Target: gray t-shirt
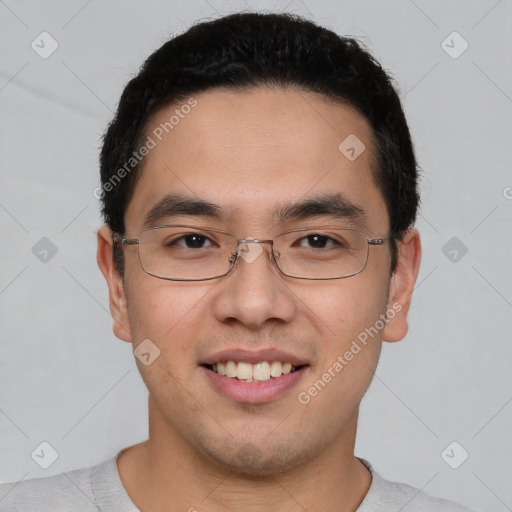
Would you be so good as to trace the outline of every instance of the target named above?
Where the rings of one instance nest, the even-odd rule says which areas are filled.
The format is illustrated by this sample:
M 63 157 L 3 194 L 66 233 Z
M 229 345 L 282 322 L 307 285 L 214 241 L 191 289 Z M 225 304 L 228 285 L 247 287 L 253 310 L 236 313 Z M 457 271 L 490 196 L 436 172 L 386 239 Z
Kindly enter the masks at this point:
M 96 466 L 72 471 L 48 477 L 22 481 L 16 484 L 0 484 L 0 512 L 70 512 L 74 511 L 85 512 L 140 512 L 130 499 L 121 482 L 116 463 L 119 452 L 115 456 Z M 368 461 L 359 458 L 368 468 L 372 475 L 372 482 L 369 491 L 356 512 L 473 512 L 469 509 L 446 500 L 434 498 L 408 485 L 385 480 L 376 473 Z

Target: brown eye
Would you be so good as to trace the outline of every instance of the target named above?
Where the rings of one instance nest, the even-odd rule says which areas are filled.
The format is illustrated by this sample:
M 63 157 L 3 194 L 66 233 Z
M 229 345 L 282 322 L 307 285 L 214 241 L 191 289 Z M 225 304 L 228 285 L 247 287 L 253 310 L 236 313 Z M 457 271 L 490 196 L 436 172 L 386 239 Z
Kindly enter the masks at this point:
M 317 249 L 322 249 L 326 247 L 331 247 L 335 245 L 341 245 L 330 237 L 320 234 L 311 234 L 302 238 L 298 241 L 300 246 L 305 247 L 307 246 L 302 243 L 306 241 L 310 248 Z
M 204 235 L 197 233 L 190 234 L 186 234 L 169 241 L 164 244 L 169 247 L 174 245 L 178 245 L 185 248 L 192 249 L 201 249 L 212 245 L 210 239 Z M 207 241 L 210 245 L 204 245 Z

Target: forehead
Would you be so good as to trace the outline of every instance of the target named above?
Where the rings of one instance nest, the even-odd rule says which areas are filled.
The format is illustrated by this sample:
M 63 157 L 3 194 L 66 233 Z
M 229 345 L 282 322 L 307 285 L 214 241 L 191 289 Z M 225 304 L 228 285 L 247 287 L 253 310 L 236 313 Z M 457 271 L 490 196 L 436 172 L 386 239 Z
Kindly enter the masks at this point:
M 250 223 L 256 228 L 275 221 L 277 212 L 308 198 L 337 194 L 363 212 L 369 224 L 380 219 L 379 230 L 387 216 L 383 199 L 374 182 L 372 171 L 373 144 L 370 127 L 365 119 L 351 107 L 331 102 L 318 95 L 290 89 L 277 90 L 259 89 L 242 92 L 215 88 L 161 109 L 148 124 L 146 135 L 153 141 L 125 216 L 126 229 L 136 230 L 142 228 L 149 211 L 167 195 L 174 194 L 208 202 L 220 206 L 222 221 L 233 226 Z

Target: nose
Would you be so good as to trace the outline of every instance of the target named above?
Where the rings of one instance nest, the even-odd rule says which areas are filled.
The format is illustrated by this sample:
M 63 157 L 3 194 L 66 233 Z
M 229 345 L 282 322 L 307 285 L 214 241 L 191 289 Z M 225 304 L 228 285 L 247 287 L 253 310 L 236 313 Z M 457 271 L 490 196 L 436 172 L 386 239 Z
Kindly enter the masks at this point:
M 260 329 L 266 322 L 273 321 L 285 323 L 291 322 L 296 314 L 296 299 L 273 260 L 272 243 L 268 240 L 256 240 L 248 238 L 240 241 L 237 251 L 237 260 L 233 269 L 219 284 L 219 290 L 214 303 L 214 311 L 218 320 L 224 322 L 239 322 L 251 329 Z

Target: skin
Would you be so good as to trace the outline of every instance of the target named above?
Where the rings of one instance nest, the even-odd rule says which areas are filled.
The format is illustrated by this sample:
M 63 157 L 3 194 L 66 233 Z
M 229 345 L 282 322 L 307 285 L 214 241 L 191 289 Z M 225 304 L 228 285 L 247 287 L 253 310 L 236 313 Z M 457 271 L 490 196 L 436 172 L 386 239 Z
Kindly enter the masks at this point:
M 126 263 L 124 281 L 112 265 L 112 232 L 104 226 L 98 230 L 98 264 L 107 281 L 115 336 L 136 346 L 147 337 L 162 351 L 149 367 L 136 362 L 149 391 L 149 439 L 122 452 L 117 462 L 121 480 L 131 499 L 142 512 L 207 511 L 355 511 L 371 486 L 371 473 L 353 454 L 359 406 L 377 367 L 382 341 L 400 341 L 407 333 L 407 314 L 420 263 L 420 238 L 415 228 L 408 231 L 399 247 L 399 264 L 391 277 L 389 245 L 371 247 L 367 267 L 362 273 L 346 279 L 319 281 L 298 280 L 283 276 L 267 257 L 239 263 L 229 275 L 212 281 L 194 282 L 165 281 L 146 274 L 139 264 L 136 246 L 123 248 Z M 291 90 L 258 89 L 243 92 L 215 89 L 194 96 L 199 104 L 148 154 L 144 170 L 125 213 L 126 236 L 138 237 L 144 216 L 166 193 L 177 192 L 220 204 L 228 216 L 226 224 L 208 219 L 180 217 L 184 222 L 223 229 L 243 238 L 267 239 L 294 226 L 274 226 L 272 211 L 276 205 L 338 190 L 365 211 L 370 238 L 387 236 L 390 222 L 384 200 L 371 174 L 372 130 L 362 116 L 345 106 L 335 105 L 317 95 Z M 240 404 L 217 393 L 197 366 L 202 356 L 227 348 L 263 349 L 278 348 L 305 358 L 310 365 L 299 384 L 268 404 Z M 308 389 L 349 347 L 358 334 L 374 324 L 395 303 L 403 308 L 307 406 L 298 402 L 297 393 Z M 349 134 L 356 134 L 367 149 L 352 163 L 337 148 Z M 175 104 L 158 112 L 148 131 L 171 117 Z M 249 448 L 255 453 L 251 462 L 239 455 Z M 327 218 L 307 222 L 319 225 Z

